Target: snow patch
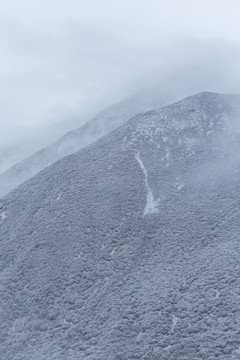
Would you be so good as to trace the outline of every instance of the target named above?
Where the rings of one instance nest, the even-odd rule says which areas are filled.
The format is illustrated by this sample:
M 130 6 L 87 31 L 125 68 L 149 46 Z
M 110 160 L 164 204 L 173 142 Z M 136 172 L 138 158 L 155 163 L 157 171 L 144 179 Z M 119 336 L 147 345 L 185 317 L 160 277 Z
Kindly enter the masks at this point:
M 141 331 L 137 336 L 136 340 L 137 342 L 141 341 L 143 337 L 143 333 Z
M 165 151 L 166 151 L 166 153 L 165 157 L 166 161 L 167 161 L 166 166 L 169 166 L 170 162 L 170 151 L 168 146 Z
M 173 314 L 172 315 L 172 323 L 171 327 L 170 332 L 174 332 L 176 326 L 179 320 L 179 318 Z
M 164 351 L 168 351 L 171 350 L 172 346 L 170 345 L 166 346 L 168 347 L 163 348 Z
M 111 251 L 110 256 L 113 256 L 115 252 L 116 248 L 115 248 Z
M 144 181 L 146 186 L 147 192 L 147 203 L 144 210 L 143 216 L 147 215 L 148 214 L 159 213 L 158 206 L 160 199 L 155 200 L 151 189 L 149 186 L 148 181 L 148 176 L 147 171 L 144 165 L 142 160 L 141 160 L 139 152 L 135 156 L 135 157 L 139 164 L 144 175 Z
M 209 128 L 212 128 L 214 126 L 214 122 L 213 119 L 210 119 L 209 126 Z
M 162 163 L 164 160 L 166 163 L 167 168 L 170 164 L 171 158 L 170 160 L 171 155 L 170 157 L 170 151 L 169 147 L 166 147 L 165 151 L 165 155 L 161 158 Z
M 174 190 L 177 192 L 179 192 L 185 188 L 185 184 L 183 183 L 176 183 L 174 186 Z
M 62 193 L 60 192 L 57 197 L 56 200 L 60 200 L 61 196 L 62 198 Z
M 6 211 L 4 211 L 0 213 L 0 220 L 4 220 L 7 216 Z
M 77 259 L 80 259 L 82 256 L 83 252 L 82 251 L 73 258 Z

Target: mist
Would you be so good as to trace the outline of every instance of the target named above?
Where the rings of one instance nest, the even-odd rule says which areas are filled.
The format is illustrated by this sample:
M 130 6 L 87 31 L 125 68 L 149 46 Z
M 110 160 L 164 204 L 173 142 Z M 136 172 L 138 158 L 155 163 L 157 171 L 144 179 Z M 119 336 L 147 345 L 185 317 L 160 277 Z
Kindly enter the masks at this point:
M 12 0 L 2 0 L 0 6 L 0 46 L 1 50 L 0 69 L 0 172 L 35 151 L 49 144 L 71 129 L 79 127 L 103 109 L 136 93 L 140 93 L 142 101 L 148 101 L 153 97 L 161 103 L 163 94 L 166 103 L 200 91 L 213 91 L 225 93 L 240 93 L 240 82 L 239 17 L 240 5 L 238 1 L 203 1 L 197 4 L 190 1 L 146 1 L 140 0 L 122 1 L 102 0 L 36 1 L 24 0 L 20 2 Z

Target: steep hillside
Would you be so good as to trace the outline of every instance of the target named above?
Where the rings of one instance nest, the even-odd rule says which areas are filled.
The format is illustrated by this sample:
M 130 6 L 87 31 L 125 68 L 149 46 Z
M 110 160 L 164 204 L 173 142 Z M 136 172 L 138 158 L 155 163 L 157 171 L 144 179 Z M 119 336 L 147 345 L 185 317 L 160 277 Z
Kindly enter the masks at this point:
M 136 116 L 115 131 L 77 153 L 60 160 L 17 188 L 0 201 L 0 236 L 1 242 L 0 265 L 0 348 L 2 358 L 6 360 L 70 360 L 189 359 L 239 359 L 240 349 L 239 329 L 240 325 L 240 254 L 239 229 L 240 207 L 239 189 L 240 181 L 239 141 L 240 137 L 238 120 L 240 96 L 201 93 L 161 109 Z

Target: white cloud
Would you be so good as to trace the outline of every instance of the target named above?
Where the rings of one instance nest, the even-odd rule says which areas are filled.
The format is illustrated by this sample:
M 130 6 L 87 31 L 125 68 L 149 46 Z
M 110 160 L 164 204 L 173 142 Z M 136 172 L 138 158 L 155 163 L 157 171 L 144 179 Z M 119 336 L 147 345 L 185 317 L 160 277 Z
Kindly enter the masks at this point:
M 239 0 L 204 0 L 200 1 L 188 0 L 174 1 L 146 0 L 0 0 L 0 112 L 0 142 L 6 142 L 13 137 L 13 131 L 28 134 L 28 127 L 33 128 L 50 124 L 80 115 L 82 119 L 106 106 L 143 88 L 159 82 L 167 86 L 174 86 L 190 93 L 202 89 L 226 92 L 239 92 L 240 56 L 238 39 L 240 27 L 239 23 L 240 5 Z M 33 135 L 31 130 L 28 137 Z

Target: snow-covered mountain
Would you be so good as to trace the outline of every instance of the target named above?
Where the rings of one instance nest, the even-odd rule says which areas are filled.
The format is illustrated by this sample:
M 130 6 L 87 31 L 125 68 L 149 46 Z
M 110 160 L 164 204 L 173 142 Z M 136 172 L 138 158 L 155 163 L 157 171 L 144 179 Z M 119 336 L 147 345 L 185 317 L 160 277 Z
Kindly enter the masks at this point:
M 188 359 L 239 359 L 240 349 L 240 262 L 239 222 L 240 212 L 239 186 L 240 182 L 240 129 L 238 120 L 240 96 L 201 93 L 166 107 L 139 115 L 109 134 L 79 152 L 58 161 L 10 193 L 0 201 L 0 236 L 1 242 L 0 265 L 0 349 L 3 360 L 69 360 Z
M 12 166 L 0 175 L 0 197 L 6 194 L 16 187 L 59 159 L 76 152 L 97 140 L 104 135 L 112 131 L 135 115 L 153 109 L 158 108 L 178 98 L 177 93 L 170 89 L 166 89 L 164 93 L 161 87 L 146 90 L 104 110 L 89 122 L 77 129 L 69 132 L 51 145 L 41 150 Z M 2 152 L 2 162 L 10 162 L 5 153 Z M 11 162 L 13 157 L 22 156 L 22 154 L 15 152 L 11 157 Z

